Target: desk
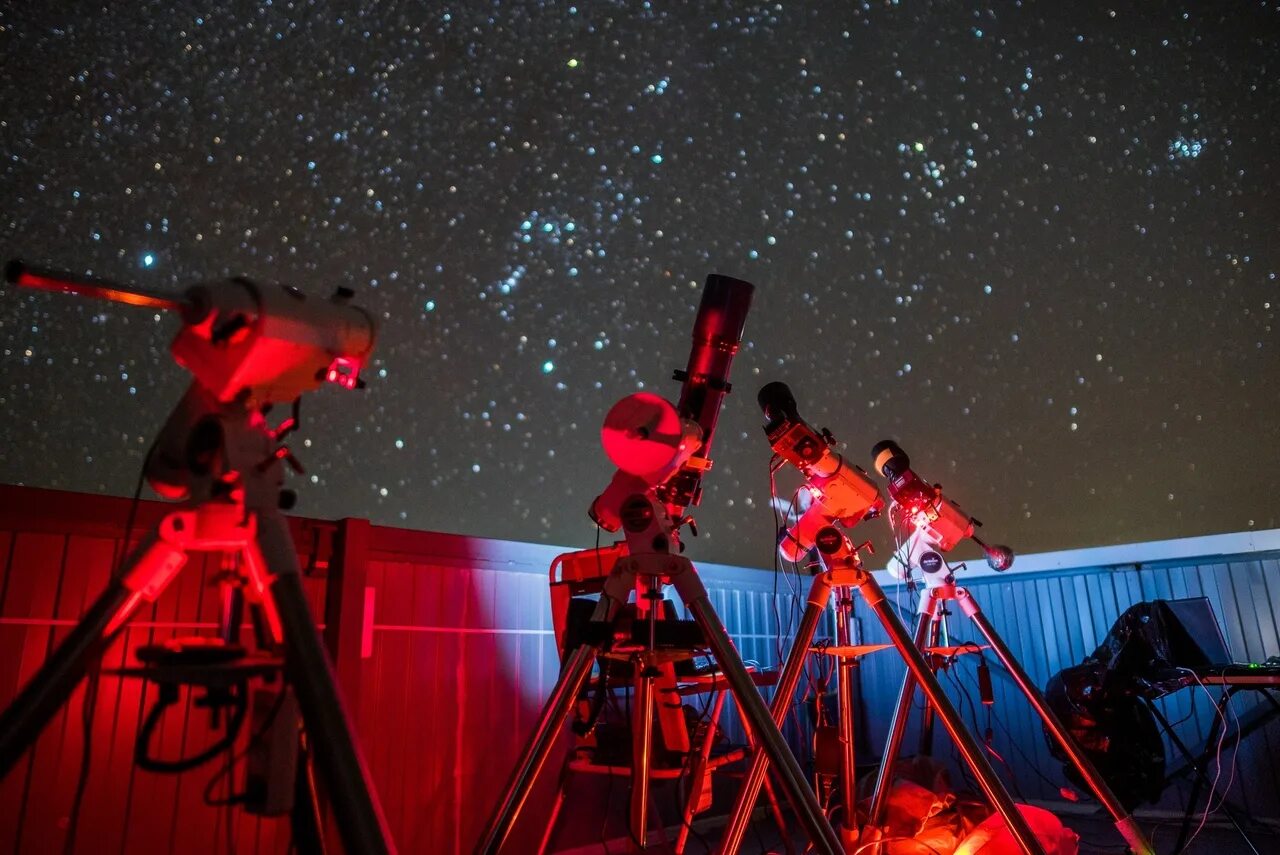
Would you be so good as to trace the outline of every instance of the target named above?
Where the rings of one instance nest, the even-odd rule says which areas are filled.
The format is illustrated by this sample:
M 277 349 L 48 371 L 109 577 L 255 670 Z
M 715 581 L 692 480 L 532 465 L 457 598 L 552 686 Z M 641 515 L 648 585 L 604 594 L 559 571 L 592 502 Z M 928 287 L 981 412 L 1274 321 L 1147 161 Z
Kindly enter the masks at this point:
M 1266 674 L 1212 675 L 1199 677 L 1199 684 L 1207 686 L 1226 686 L 1235 689 L 1263 689 L 1280 688 L 1280 674 L 1270 673 Z
M 1204 768 L 1219 739 L 1226 741 L 1227 735 L 1218 732 L 1224 726 L 1226 710 L 1232 697 L 1240 691 L 1258 691 L 1273 706 L 1267 718 L 1280 716 L 1280 701 L 1271 693 L 1280 690 L 1280 674 L 1268 673 L 1215 674 L 1197 675 L 1198 683 L 1203 686 L 1221 686 L 1224 690 L 1215 707 L 1215 716 L 1203 750 L 1198 757 L 1194 757 L 1183 741 L 1176 735 L 1171 724 L 1152 701 L 1141 695 L 1148 708 L 1159 722 L 1195 774 L 1195 778 L 1173 853 L 1181 853 L 1186 844 L 1203 786 L 1208 786 L 1206 808 L 1212 804 L 1217 789 Z M 1256 853 L 1261 853 L 1249 838 L 1235 812 L 1224 798 L 1221 804 L 1224 812 L 1250 848 Z

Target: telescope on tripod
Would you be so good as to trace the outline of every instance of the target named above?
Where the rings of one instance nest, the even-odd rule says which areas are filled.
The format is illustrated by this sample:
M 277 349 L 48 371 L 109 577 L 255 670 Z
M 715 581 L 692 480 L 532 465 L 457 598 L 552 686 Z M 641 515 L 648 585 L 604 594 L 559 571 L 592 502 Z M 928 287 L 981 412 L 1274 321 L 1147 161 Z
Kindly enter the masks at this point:
M 833 855 L 844 850 L 711 604 L 693 564 L 685 557 L 679 531 L 687 525 L 696 533 L 686 509 L 700 500 L 702 475 L 711 467 L 710 450 L 723 399 L 730 392 L 729 369 L 740 342 L 754 286 L 719 274 L 707 279 L 694 328 L 693 345 L 687 368 L 674 374 L 684 385 L 676 406 L 648 392 L 630 396 L 613 407 L 606 418 L 601 440 L 618 469 L 605 490 L 593 502 L 588 513 L 604 530 L 624 532 L 626 548 L 608 573 L 583 641 L 565 658 L 561 674 L 475 852 L 496 855 L 507 839 L 561 727 L 567 720 L 597 657 L 632 640 L 636 628 L 624 634 L 617 619 L 634 591 L 636 616 L 643 642 L 632 656 L 637 676 L 632 711 L 632 747 L 630 825 L 633 844 L 642 851 L 647 844 L 650 764 L 653 747 L 654 686 L 663 675 L 656 645 L 660 621 L 658 606 L 664 584 L 671 584 L 695 620 L 703 646 L 709 649 L 761 751 L 779 771 L 781 783 L 817 852 Z
M 913 645 L 917 651 L 935 649 L 945 628 L 946 604 L 954 600 L 978 630 L 1042 721 L 1045 728 L 1113 819 L 1116 828 L 1134 854 L 1149 855 L 1155 850 L 1092 763 L 1047 704 L 1043 696 L 993 626 L 970 591 L 957 585 L 952 567 L 943 556 L 965 539 L 972 540 L 982 551 L 990 567 L 998 572 L 1011 568 L 1015 556 L 1008 547 L 988 544 L 974 535 L 981 522 L 969 516 L 942 492 L 941 484 L 929 484 L 912 470 L 909 457 L 895 441 L 883 440 L 872 448 L 875 469 L 887 479 L 890 503 L 888 515 L 897 540 L 902 543 L 888 569 L 893 576 L 910 582 L 918 571 L 924 581 Z M 868 824 L 874 829 L 884 825 L 896 761 L 904 738 L 915 688 L 922 675 L 913 668 L 905 675 L 890 725 L 890 730 L 869 811 Z M 922 745 L 930 746 L 932 713 L 940 715 L 954 739 L 963 724 L 958 718 L 953 725 L 933 700 L 929 687 L 921 682 L 931 702 L 925 712 Z M 987 793 L 1016 836 L 1021 838 L 1001 802 L 988 789 Z M 936 682 L 931 670 L 927 675 Z
M 858 589 L 943 721 L 994 807 L 1002 814 L 1022 851 L 1030 855 L 1044 851 L 945 693 L 871 572 L 866 569 L 845 530 L 878 513 L 884 504 L 871 477 L 835 452 L 830 432 L 812 429 L 799 415 L 794 396 L 785 384 L 774 382 L 762 388 L 757 399 L 767 420 L 764 430 L 779 464 L 790 463 L 798 469 L 813 500 L 807 511 L 779 537 L 779 553 L 791 559 L 815 549 L 819 561 L 798 630 L 784 664 L 772 705 L 773 722 L 782 722 L 792 701 L 817 627 L 834 590 L 838 595 L 836 647 L 847 652 L 839 657 L 841 768 L 841 847 L 846 850 L 856 845 L 861 835 L 857 820 L 853 735 L 852 674 L 854 651 L 851 644 L 852 590 Z M 759 754 L 753 760 L 739 792 L 719 848 L 722 855 L 738 852 L 771 758 Z
M 0 776 L 7 774 L 91 670 L 95 672 L 105 650 L 145 602 L 154 602 L 196 553 L 220 553 L 228 565 L 218 637 L 139 649 L 140 668 L 125 668 L 122 674 L 154 680 L 161 685 L 161 702 L 141 732 L 137 755 L 147 768 L 176 772 L 213 757 L 217 749 L 175 762 L 151 759 L 146 744 L 162 707 L 175 701 L 178 685 L 202 686 L 214 708 L 230 707 L 230 723 L 244 722 L 249 678 L 283 679 L 270 719 L 287 728 L 294 710 L 301 716 L 308 761 L 313 762 L 332 808 L 346 852 L 389 853 L 395 849 L 304 592 L 297 553 L 281 509 L 293 506 L 294 494 L 283 488 L 285 466 L 302 471 L 283 438 L 298 426 L 300 396 L 328 382 L 352 390 L 373 349 L 377 330 L 370 314 L 351 303 L 352 291 L 341 288 L 328 300 L 315 299 L 290 286 L 263 286 L 243 278 L 197 285 L 176 296 L 14 263 L 7 265 L 6 280 L 20 287 L 84 295 L 179 313 L 183 323 L 170 348 L 174 358 L 194 379 L 160 431 L 145 462 L 144 476 L 161 497 L 182 503 L 141 540 L 103 591 L 0 717 Z M 323 837 L 305 762 L 297 770 L 297 791 L 308 806 L 292 803 L 295 834 L 317 844 Z M 238 642 L 244 602 L 251 607 L 259 653 L 251 656 Z M 272 428 L 267 413 L 276 403 L 291 403 L 291 415 Z M 231 744 L 233 731 L 216 748 Z

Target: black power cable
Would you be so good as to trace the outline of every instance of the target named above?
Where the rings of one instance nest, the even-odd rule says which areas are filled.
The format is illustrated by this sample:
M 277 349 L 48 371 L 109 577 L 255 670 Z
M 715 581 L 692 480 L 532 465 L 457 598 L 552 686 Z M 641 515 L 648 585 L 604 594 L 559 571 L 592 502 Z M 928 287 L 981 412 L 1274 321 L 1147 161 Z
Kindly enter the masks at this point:
M 92 752 L 93 720 L 95 716 L 99 693 L 101 669 L 101 656 L 96 656 L 87 669 L 85 691 L 82 701 L 82 755 L 74 794 L 68 817 L 68 829 L 64 844 L 64 855 L 70 855 L 74 852 L 79 822 L 91 764 Z M 146 464 L 157 445 L 154 439 L 144 456 L 144 465 L 140 470 L 128 511 L 120 553 L 114 563 L 111 573 L 112 583 L 119 579 L 128 554 L 130 538 L 133 530 L 145 480 Z M 111 638 L 104 638 L 101 643 L 103 653 L 110 642 Z

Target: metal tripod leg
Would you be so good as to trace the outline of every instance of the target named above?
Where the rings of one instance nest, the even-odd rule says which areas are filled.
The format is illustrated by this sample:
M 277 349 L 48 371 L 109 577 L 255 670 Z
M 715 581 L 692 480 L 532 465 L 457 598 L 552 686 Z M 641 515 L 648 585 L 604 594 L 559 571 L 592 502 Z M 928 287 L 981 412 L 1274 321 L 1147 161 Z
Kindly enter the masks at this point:
M 537 851 L 538 855 L 545 855 L 555 837 L 559 827 L 559 821 L 566 796 L 566 792 L 572 774 L 571 767 L 572 755 L 566 759 L 562 768 L 549 818 Z
M 867 603 L 876 614 L 895 647 L 899 650 L 916 682 L 920 685 L 965 761 L 977 778 L 990 803 L 1001 816 L 1025 855 L 1045 855 L 1026 819 L 1018 809 L 974 738 L 964 726 L 959 714 L 942 689 L 924 657 L 887 601 L 882 590 L 871 574 L 863 572 L 857 584 Z
M 706 729 L 697 750 L 697 758 L 693 765 L 693 773 L 690 777 L 692 783 L 697 784 L 704 775 L 710 775 L 706 770 L 708 764 L 726 694 L 722 691 L 716 691 Z M 674 851 L 676 855 L 682 855 L 692 824 L 700 794 L 698 790 L 691 787 L 682 808 L 682 823 L 678 834 Z
M 957 588 L 956 599 L 965 613 L 977 627 L 1006 670 L 1014 679 L 1019 688 L 1091 790 L 1114 820 L 1115 827 L 1136 855 L 1152 855 L 1154 849 L 1132 817 L 1111 790 L 1099 772 L 1046 703 L 1043 696 L 990 623 L 976 601 L 965 588 Z
M 930 705 L 926 705 L 922 711 L 921 716 L 918 754 L 925 756 L 932 756 L 934 738 L 934 711 Z M 943 623 L 945 619 L 945 602 L 931 621 L 928 636 L 927 648 L 921 648 L 931 651 L 941 643 Z M 931 666 L 931 670 L 936 674 L 939 661 L 932 652 L 928 652 L 925 657 Z
M 905 735 L 917 681 L 909 667 L 904 676 L 890 724 L 889 733 L 878 772 L 869 812 L 869 824 L 876 828 L 883 827 L 888 796 L 893 784 L 892 775 Z M 919 650 L 928 636 L 933 618 L 931 607 L 935 601 L 927 595 L 923 601 L 912 643 L 915 650 Z
M 263 561 L 272 574 L 268 596 L 280 622 L 286 656 L 286 676 L 297 697 L 309 743 L 335 817 L 345 852 L 384 853 L 395 851 L 386 822 L 376 796 L 369 770 L 354 738 L 354 729 L 337 685 L 337 679 L 319 635 L 304 592 L 296 552 L 284 518 L 277 513 L 259 514 L 257 541 L 245 545 L 247 562 Z
M 857 665 L 857 659 L 851 655 L 839 659 L 839 734 L 842 752 L 841 775 L 842 818 L 839 833 L 846 849 L 852 847 L 858 840 L 858 823 L 857 818 L 854 683 Z M 850 624 L 853 611 L 850 588 L 843 586 L 838 589 L 837 624 L 837 644 L 849 648 L 853 643 Z
M 573 705 L 595 661 L 598 648 L 584 644 L 576 649 L 565 663 L 558 681 L 544 707 L 538 721 L 486 828 L 486 832 L 475 848 L 476 855 L 496 855 L 508 837 L 536 779 L 543 766 L 560 731 L 572 711 Z
M 705 588 L 691 565 L 686 563 L 669 577 L 681 598 L 699 625 L 715 658 L 731 689 L 742 717 L 749 720 L 763 751 L 774 765 L 784 789 L 789 796 L 800 821 L 807 831 L 816 851 L 829 855 L 842 855 L 843 847 L 822 810 L 812 789 L 808 786 L 802 769 L 787 745 L 710 602 Z
M 478 855 L 496 855 L 507 840 L 556 739 L 568 717 L 599 652 L 595 644 L 582 644 L 573 651 L 564 663 L 559 678 L 548 699 L 488 823 L 483 837 L 478 841 L 474 852 Z M 626 601 L 634 584 L 635 573 L 620 561 L 605 581 L 604 590 L 592 614 L 591 623 L 594 627 L 612 623 L 620 604 Z
M 300 754 L 295 777 L 294 804 L 290 814 L 290 827 L 296 851 L 310 855 L 326 855 L 326 848 L 322 829 L 324 825 L 322 808 L 313 770 L 309 746 L 306 745 L 305 732 L 300 735 Z
M 111 638 L 134 614 L 144 598 L 126 582 L 138 580 L 143 573 L 134 573 L 140 568 L 154 567 L 159 581 L 149 587 L 156 596 L 185 563 L 185 554 L 152 535 L 141 545 L 118 578 L 114 578 L 89 608 L 68 636 L 60 643 L 0 716 L 0 779 L 4 776 L 33 744 L 49 721 L 66 703 L 93 663 L 100 659 Z
M 828 602 L 831 588 L 824 574 L 817 574 L 813 579 L 806 606 L 798 630 L 784 664 L 774 695 L 771 712 L 773 721 L 777 727 L 781 726 L 792 703 L 816 629 Z M 765 782 L 770 757 L 758 749 L 753 755 L 747 774 L 740 787 L 723 834 L 719 850 L 722 855 L 736 855 L 740 847 L 761 789 Z
M 653 691 L 655 668 L 642 656 L 633 660 L 636 673 L 635 688 L 636 700 L 632 713 L 632 740 L 631 793 L 629 820 L 629 828 L 632 845 L 642 851 L 647 847 L 649 811 L 649 780 L 653 749 L 654 705 Z

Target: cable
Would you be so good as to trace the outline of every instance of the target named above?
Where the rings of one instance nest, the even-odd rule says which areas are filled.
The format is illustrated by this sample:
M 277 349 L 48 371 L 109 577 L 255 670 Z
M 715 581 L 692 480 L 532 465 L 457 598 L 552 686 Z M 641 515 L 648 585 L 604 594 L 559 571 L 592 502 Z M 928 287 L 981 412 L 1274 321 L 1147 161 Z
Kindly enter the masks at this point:
M 606 791 L 606 799 L 602 822 L 599 835 L 600 841 L 604 852 L 608 855 L 609 851 L 609 846 L 607 836 L 608 821 L 612 812 L 613 790 L 614 776 L 611 771 L 606 776 L 608 780 Z
M 690 772 L 694 756 L 700 751 L 700 747 L 691 744 L 690 751 L 685 753 L 683 760 L 680 774 L 676 780 L 676 805 L 682 824 L 702 845 L 705 851 L 710 855 L 713 851 L 709 843 L 692 825 L 692 817 L 686 822 L 684 818 L 684 804 L 689 797 L 683 791 L 685 777 Z M 708 724 L 713 704 L 714 692 L 707 693 L 703 709 L 695 722 L 693 731 L 696 735 L 700 729 Z
M 224 810 L 225 818 L 225 829 L 227 836 L 227 845 L 230 855 L 235 855 L 236 851 L 235 838 L 235 832 L 234 809 L 230 800 L 235 796 L 234 789 L 234 782 L 228 775 L 227 782 L 227 803 Z M 235 754 L 233 744 L 229 743 L 227 749 L 229 765 L 234 765 Z
M 100 669 L 95 666 L 90 669 L 82 702 L 82 754 L 78 777 L 72 803 L 69 814 L 68 830 L 63 849 L 64 855 L 72 855 L 75 850 L 79 818 L 86 789 L 92 754 L 91 749 L 93 719 L 100 679 Z
M 974 791 L 981 791 L 982 788 L 974 777 L 969 765 L 960 756 L 958 746 L 952 741 L 952 757 L 964 780 L 964 783 Z M 973 732 L 977 731 L 977 713 L 970 694 L 967 688 L 952 671 L 948 670 L 945 676 L 958 688 L 962 702 L 968 704 L 970 711 L 970 719 L 973 724 Z M 963 726 L 963 707 L 957 711 L 962 715 L 961 725 Z M 990 746 L 984 743 L 984 747 L 990 752 Z
M 1215 702 L 1214 706 L 1222 725 L 1222 730 L 1219 737 L 1216 750 L 1214 779 L 1210 785 L 1209 794 L 1206 798 L 1206 806 L 1199 825 L 1183 847 L 1182 852 L 1187 851 L 1206 825 L 1208 817 L 1211 812 L 1213 796 L 1221 776 L 1221 754 L 1227 733 L 1228 723 L 1221 707 Z M 1192 670 L 1187 668 L 1180 668 L 1176 670 L 1188 673 L 1212 702 L 1212 695 L 1196 673 Z
M 1231 711 L 1235 723 L 1236 733 L 1236 739 L 1232 755 L 1231 774 L 1221 797 L 1219 808 L 1227 802 L 1227 797 L 1234 783 L 1239 754 L 1240 745 L 1243 734 L 1243 729 L 1238 712 L 1233 705 L 1234 695 L 1227 695 L 1227 708 Z
M 247 681 L 242 681 L 229 686 L 225 703 L 231 710 L 227 723 L 227 733 L 211 746 L 196 754 L 174 760 L 161 759 L 148 753 L 154 733 L 166 709 L 178 701 L 178 691 L 175 685 L 161 684 L 159 697 L 139 729 L 135 743 L 134 760 L 137 767 L 150 772 L 169 773 L 183 773 L 210 761 L 234 743 L 245 720 L 248 710 Z M 211 701 L 211 690 L 206 686 L 206 701 Z
M 778 579 L 781 567 L 776 542 L 771 549 L 773 556 L 773 587 L 771 605 L 777 628 L 775 644 L 775 654 L 777 661 L 782 662 L 783 632 L 781 614 L 778 607 Z M 785 516 L 780 520 L 777 506 L 776 473 L 774 462 L 777 458 L 776 454 L 771 457 L 769 464 L 770 493 L 769 504 L 774 520 L 774 533 L 781 531 L 786 520 Z
M 64 845 L 64 852 L 68 855 L 74 851 L 82 805 L 91 764 L 92 752 L 93 719 L 96 713 L 101 671 L 101 655 L 94 658 L 87 668 L 85 690 L 82 700 L 82 756 L 72 803 L 68 817 L 68 830 Z M 153 440 L 144 457 L 144 465 L 140 470 L 128 511 L 121 548 L 111 572 L 111 578 L 113 582 L 119 579 L 124 566 L 145 480 L 146 464 L 156 447 L 158 439 Z M 100 641 L 103 653 L 111 639 L 105 637 Z M 117 633 L 124 631 L 122 626 Z
M 994 703 L 988 713 L 991 720 L 1006 736 L 1010 747 L 1016 752 L 1023 762 L 1054 792 L 1061 792 L 1061 785 L 1045 774 L 1041 768 L 1022 748 L 1020 744 L 1002 718 L 995 713 Z M 996 673 L 1011 681 L 1016 682 L 1013 676 L 999 659 L 987 660 L 982 655 L 982 660 L 996 667 Z M 967 641 L 958 646 L 971 647 L 981 650 L 981 645 L 972 641 Z
M 224 800 L 214 800 L 210 794 L 220 780 L 234 771 L 234 766 L 259 744 L 273 725 L 284 703 L 287 687 L 283 685 L 281 690 L 275 699 L 272 706 L 260 727 L 252 733 L 246 745 L 238 751 L 232 751 L 230 746 L 234 743 L 228 743 L 228 761 L 216 771 L 207 783 L 203 792 L 203 802 L 210 807 L 218 807 L 242 801 L 244 794 L 231 794 Z M 231 784 L 229 784 L 228 789 L 230 794 Z

